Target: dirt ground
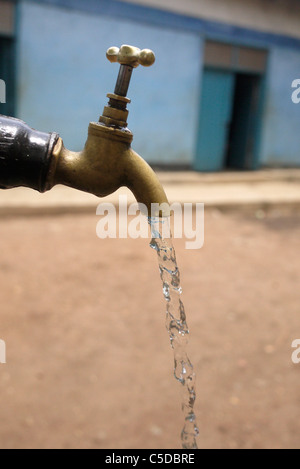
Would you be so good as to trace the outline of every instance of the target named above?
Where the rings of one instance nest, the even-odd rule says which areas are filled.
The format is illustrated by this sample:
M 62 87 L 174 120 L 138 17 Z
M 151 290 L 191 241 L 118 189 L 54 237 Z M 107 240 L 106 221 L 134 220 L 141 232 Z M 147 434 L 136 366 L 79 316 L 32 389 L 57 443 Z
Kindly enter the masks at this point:
M 164 305 L 155 252 L 148 248 L 148 240 L 101 240 L 96 237 L 97 216 L 92 214 L 45 217 L 1 219 L 0 294 L 1 302 L 0 338 L 6 341 L 7 365 L 0 365 L 0 448 L 92 448 L 123 449 L 144 448 L 159 449 L 180 448 L 180 432 L 183 425 L 180 404 L 180 386 L 172 376 L 173 359 L 165 324 Z M 181 268 L 184 298 L 191 334 L 189 354 L 197 372 L 197 400 L 196 409 L 200 431 L 199 448 L 300 448 L 300 366 L 291 363 L 292 341 L 300 337 L 300 266 L 299 259 L 300 237 L 300 218 L 274 216 L 259 220 L 253 215 L 227 214 L 211 211 L 206 214 L 205 247 L 198 251 L 186 251 L 183 240 L 175 240 L 178 262 Z

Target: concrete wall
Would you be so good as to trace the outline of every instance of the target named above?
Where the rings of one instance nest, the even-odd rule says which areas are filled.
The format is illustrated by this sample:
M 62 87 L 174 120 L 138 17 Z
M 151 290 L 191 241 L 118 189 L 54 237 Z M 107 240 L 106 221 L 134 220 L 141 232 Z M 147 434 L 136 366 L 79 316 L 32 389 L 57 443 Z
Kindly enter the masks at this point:
M 275 48 L 271 50 L 270 56 L 266 90 L 266 101 L 263 121 L 262 156 L 261 163 L 268 165 L 285 165 L 287 166 L 300 165 L 300 104 L 294 104 L 291 99 L 293 90 L 291 86 L 293 81 L 300 78 L 300 52 L 290 51 L 285 48 Z
M 134 0 L 130 1 L 126 0 L 120 0 L 126 3 L 134 3 L 163 9 L 200 18 L 204 18 L 259 30 L 284 34 L 300 38 L 300 2 L 297 0 L 183 0 Z
M 118 66 L 107 61 L 105 54 L 108 47 L 128 43 L 144 48 L 150 48 L 157 52 L 157 63 L 151 68 L 147 69 L 140 67 L 134 71 L 129 96 L 133 98 L 130 106 L 129 126 L 135 135 L 134 148 L 151 162 L 171 162 L 190 163 L 193 156 L 198 110 L 198 98 L 200 79 L 200 67 L 201 39 L 196 35 L 137 24 L 129 21 L 123 21 L 30 2 L 23 2 L 20 6 L 19 16 L 18 63 L 18 99 L 17 114 L 32 126 L 45 131 L 58 131 L 72 150 L 80 150 L 85 142 L 89 121 L 98 119 L 107 101 L 106 94 L 113 91 L 118 72 Z

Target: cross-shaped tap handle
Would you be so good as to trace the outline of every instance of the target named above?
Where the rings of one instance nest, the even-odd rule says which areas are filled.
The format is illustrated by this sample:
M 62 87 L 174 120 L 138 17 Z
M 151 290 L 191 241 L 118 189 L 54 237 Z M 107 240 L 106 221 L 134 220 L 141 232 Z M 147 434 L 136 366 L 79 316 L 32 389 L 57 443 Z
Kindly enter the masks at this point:
M 126 97 L 128 90 L 133 69 L 140 65 L 148 67 L 154 64 L 155 60 L 155 55 L 152 51 L 148 49 L 140 50 L 139 48 L 127 45 L 123 45 L 120 49 L 116 47 L 109 48 L 106 55 L 109 61 L 113 63 L 120 63 L 121 65 L 115 89 L 115 94 L 121 96 Z
M 123 45 L 120 49 L 116 47 L 112 47 L 108 49 L 107 53 L 107 57 L 110 62 L 114 63 L 118 62 L 122 65 L 126 65 L 130 66 L 134 68 L 138 67 L 140 65 L 147 67 L 153 65 L 155 61 L 155 54 L 149 49 L 140 50 L 139 48 L 127 45 Z

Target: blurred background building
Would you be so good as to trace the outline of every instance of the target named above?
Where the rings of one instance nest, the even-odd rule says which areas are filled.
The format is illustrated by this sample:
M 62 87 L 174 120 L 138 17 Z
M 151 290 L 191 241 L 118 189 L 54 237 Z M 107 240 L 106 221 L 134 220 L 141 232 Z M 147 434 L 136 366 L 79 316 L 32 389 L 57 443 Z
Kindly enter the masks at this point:
M 150 69 L 135 70 L 129 94 L 131 98 L 129 125 L 135 136 L 135 148 L 150 164 L 162 167 L 187 168 L 202 171 L 218 171 L 228 169 L 255 169 L 263 166 L 300 167 L 299 151 L 300 147 L 299 115 L 300 107 L 292 102 L 292 82 L 300 76 L 300 0 L 178 0 L 143 0 L 127 1 L 105 0 L 0 0 L 0 78 L 7 82 L 7 104 L 0 104 L 0 113 L 17 116 L 39 130 L 60 132 L 70 150 L 80 150 L 85 142 L 88 122 L 98 119 L 107 100 L 105 95 L 113 90 L 119 67 L 106 61 L 105 52 L 108 47 L 127 43 L 156 51 L 157 63 Z

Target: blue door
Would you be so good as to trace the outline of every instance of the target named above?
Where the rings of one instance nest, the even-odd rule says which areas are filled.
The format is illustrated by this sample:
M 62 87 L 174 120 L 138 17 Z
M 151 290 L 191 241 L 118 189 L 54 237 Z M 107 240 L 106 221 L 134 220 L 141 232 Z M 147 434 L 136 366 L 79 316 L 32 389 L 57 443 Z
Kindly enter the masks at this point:
M 235 82 L 235 74 L 230 72 L 206 69 L 203 76 L 200 119 L 197 144 L 196 159 L 194 169 L 201 171 L 219 171 L 223 169 L 225 165 L 230 127 L 233 109 Z

